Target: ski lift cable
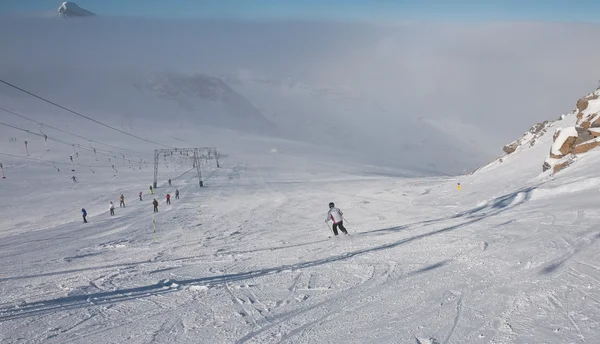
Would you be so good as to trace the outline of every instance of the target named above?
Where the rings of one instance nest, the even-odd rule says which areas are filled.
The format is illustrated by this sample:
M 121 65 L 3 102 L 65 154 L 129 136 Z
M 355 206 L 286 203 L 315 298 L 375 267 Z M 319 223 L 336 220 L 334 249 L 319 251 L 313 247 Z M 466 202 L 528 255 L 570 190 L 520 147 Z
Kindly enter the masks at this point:
M 90 142 L 96 143 L 122 151 L 126 152 L 130 152 L 130 154 L 134 154 L 138 156 L 152 156 L 152 154 L 144 153 L 122 148 L 101 142 L 81 136 L 82 135 L 75 134 L 49 125 L 35 120 L 6 109 L 1 107 L 0 106 L 0 110 L 32 122 L 37 123 L 37 124 L 60 132 L 80 138 Z
M 44 98 L 24 89 L 10 83 L 1 79 L 0 78 L 0 82 L 10 87 L 14 88 L 31 96 L 41 100 L 62 109 L 80 117 L 81 117 L 108 128 L 143 141 L 157 145 L 169 148 L 176 148 L 174 147 L 158 143 L 127 132 L 103 123 L 75 111 Z
M 93 150 L 82 147 L 81 146 L 80 144 L 52 138 L 48 137 L 48 139 L 57 142 L 70 146 L 77 146 L 81 149 L 89 152 L 93 152 Z M 26 132 L 29 134 L 31 134 L 44 138 L 45 136 L 37 133 L 31 132 L 28 130 L 11 125 L 6 123 L 0 122 L 0 125 L 2 125 L 15 129 Z M 109 151 L 100 150 L 98 149 L 99 154 L 107 156 L 113 156 L 110 154 L 106 154 L 109 153 L 113 153 Z M 103 153 L 103 152 L 107 152 L 108 153 Z
M 22 159 L 32 160 L 41 162 L 45 163 L 61 165 L 72 165 L 71 163 L 59 162 L 40 159 L 27 157 L 20 156 L 7 153 L 4 153 L 0 152 L 0 155 L 5 156 Z M 76 166 L 86 167 L 91 168 L 113 168 L 108 166 L 93 165 L 77 164 L 73 164 Z

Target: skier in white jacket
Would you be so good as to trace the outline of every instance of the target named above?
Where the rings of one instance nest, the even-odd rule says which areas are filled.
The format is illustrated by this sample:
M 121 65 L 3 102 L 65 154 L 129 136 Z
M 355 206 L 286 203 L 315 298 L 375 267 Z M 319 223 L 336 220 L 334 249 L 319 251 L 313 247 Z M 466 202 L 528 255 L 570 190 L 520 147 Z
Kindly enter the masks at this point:
M 334 235 L 338 235 L 337 227 L 338 228 L 339 227 L 342 232 L 347 235 L 349 234 L 343 224 L 343 212 L 338 208 L 336 208 L 334 203 L 330 201 L 329 205 L 329 209 L 330 208 L 327 214 L 327 217 L 325 221 L 327 222 L 331 220 L 333 221 L 333 229 Z

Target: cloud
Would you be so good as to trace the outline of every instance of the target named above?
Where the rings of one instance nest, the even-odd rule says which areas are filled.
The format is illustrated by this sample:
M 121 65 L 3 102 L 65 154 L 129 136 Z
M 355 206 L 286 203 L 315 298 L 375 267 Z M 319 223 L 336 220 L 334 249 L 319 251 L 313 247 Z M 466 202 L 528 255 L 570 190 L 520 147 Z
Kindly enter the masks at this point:
M 379 142 L 379 147 L 394 144 L 414 150 L 425 149 L 423 161 L 436 160 L 434 143 L 429 146 L 409 131 L 436 120 L 453 128 L 447 134 L 468 136 L 477 127 L 480 131 L 474 138 L 488 138 L 469 146 L 460 146 L 464 152 L 454 152 L 462 165 L 471 168 L 501 153 L 501 145 L 515 139 L 537 121 L 555 118 L 572 108 L 576 99 L 596 87 L 600 66 L 595 59 L 600 49 L 594 42 L 600 31 L 599 25 L 552 23 L 483 23 L 461 24 L 413 23 L 392 26 L 360 23 L 208 21 L 108 18 L 73 20 L 12 18 L 0 22 L 0 48 L 3 52 L 0 75 L 41 92 L 76 92 L 111 93 L 100 88 L 89 90 L 78 88 L 82 79 L 114 81 L 117 76 L 124 84 L 153 72 L 173 71 L 186 74 L 237 75 L 247 79 L 256 78 L 290 79 L 316 87 L 335 87 L 352 90 L 352 95 L 364 101 L 350 111 L 341 111 L 343 104 L 330 111 L 344 117 L 344 123 L 355 128 L 353 132 Z M 432 126 L 429 135 L 436 136 L 444 126 Z M 317 107 L 326 117 L 329 110 Z M 385 152 L 392 155 L 398 148 Z

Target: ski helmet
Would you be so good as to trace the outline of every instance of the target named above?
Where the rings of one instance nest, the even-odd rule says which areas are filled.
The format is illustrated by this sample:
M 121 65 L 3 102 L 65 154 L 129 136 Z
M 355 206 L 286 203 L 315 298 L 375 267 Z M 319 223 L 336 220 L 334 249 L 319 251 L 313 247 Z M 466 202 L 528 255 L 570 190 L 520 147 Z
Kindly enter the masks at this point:
M 330 202 L 329 205 L 330 208 L 333 208 L 335 206 L 333 202 Z

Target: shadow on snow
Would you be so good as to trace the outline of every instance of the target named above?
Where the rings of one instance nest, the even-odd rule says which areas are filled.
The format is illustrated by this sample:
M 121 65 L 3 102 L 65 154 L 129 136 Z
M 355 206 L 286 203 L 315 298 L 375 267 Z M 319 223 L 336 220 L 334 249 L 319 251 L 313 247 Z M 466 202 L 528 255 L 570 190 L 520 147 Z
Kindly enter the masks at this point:
M 5 304 L 0 305 L 0 322 L 33 316 L 39 316 L 55 312 L 104 304 L 113 304 L 119 302 L 138 299 L 178 291 L 173 284 L 183 286 L 199 284 L 211 286 L 265 276 L 291 270 L 310 268 L 345 260 L 353 257 L 394 248 L 415 241 L 436 235 L 452 231 L 478 222 L 520 205 L 530 199 L 531 193 L 536 187 L 529 187 L 497 198 L 483 205 L 453 216 L 420 222 L 415 224 L 372 231 L 367 233 L 382 231 L 394 231 L 418 224 L 429 224 L 451 219 L 464 218 L 468 220 L 461 223 L 406 238 L 380 246 L 362 249 L 331 257 L 306 262 L 237 273 L 191 279 L 163 281 L 146 286 L 87 294 L 69 296 L 21 304 L 17 306 Z M 411 274 L 423 273 L 440 267 L 448 263 L 444 261 L 413 272 Z

